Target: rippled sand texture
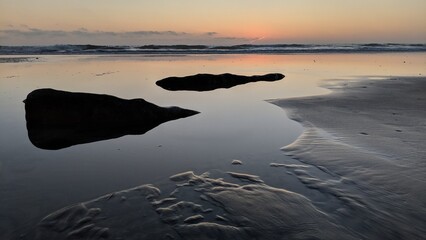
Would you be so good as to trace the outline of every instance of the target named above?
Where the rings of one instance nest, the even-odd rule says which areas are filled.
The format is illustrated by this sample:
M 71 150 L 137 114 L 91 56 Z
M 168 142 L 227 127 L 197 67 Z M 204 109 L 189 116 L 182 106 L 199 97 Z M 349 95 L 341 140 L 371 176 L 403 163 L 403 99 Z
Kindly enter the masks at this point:
M 348 83 L 341 82 L 336 85 L 328 85 L 334 92 L 330 95 L 272 101 L 290 112 L 291 118 L 303 124 L 306 129 L 303 135 L 293 144 L 284 148 L 285 153 L 303 162 L 317 167 L 330 175 L 329 179 L 316 177 L 304 169 L 295 170 L 295 174 L 306 186 L 336 197 L 344 204 L 337 214 L 340 223 L 367 239 L 424 239 L 426 233 L 426 78 L 399 78 L 386 80 L 374 80 Z
M 97 199 L 62 209 L 48 216 L 41 221 L 38 233 L 38 239 L 190 239 L 196 240 L 203 239 L 353 239 L 343 227 L 339 227 L 329 216 L 315 208 L 310 200 L 299 194 L 265 185 L 257 176 L 231 172 L 226 177 L 232 176 L 233 182 L 212 177 L 207 173 L 198 176 L 191 171 L 171 176 L 172 181 L 176 182 L 176 189 L 168 194 L 161 193 L 160 189 L 150 185 L 145 185 L 128 190 L 107 195 Z M 242 183 L 232 183 L 239 179 Z

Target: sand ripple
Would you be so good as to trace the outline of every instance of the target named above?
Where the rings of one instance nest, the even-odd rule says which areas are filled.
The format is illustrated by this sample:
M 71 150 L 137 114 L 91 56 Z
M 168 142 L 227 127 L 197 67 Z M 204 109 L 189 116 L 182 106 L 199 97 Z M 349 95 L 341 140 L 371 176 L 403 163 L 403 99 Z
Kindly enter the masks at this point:
M 73 239 L 249 239 L 354 239 L 347 230 L 337 224 L 333 218 L 315 208 L 309 199 L 296 193 L 266 185 L 256 176 L 255 181 L 247 181 L 247 175 L 234 173 L 230 175 L 238 179 L 243 179 L 245 184 L 237 184 L 225 181 L 221 178 L 210 177 L 208 173 L 197 175 L 191 171 L 170 177 L 172 181 L 179 182 L 171 194 L 162 194 L 160 190 L 151 185 L 145 185 L 131 189 L 106 195 L 97 199 L 65 208 L 51 214 L 42 220 L 38 232 L 39 239 L 61 239 L 67 237 Z

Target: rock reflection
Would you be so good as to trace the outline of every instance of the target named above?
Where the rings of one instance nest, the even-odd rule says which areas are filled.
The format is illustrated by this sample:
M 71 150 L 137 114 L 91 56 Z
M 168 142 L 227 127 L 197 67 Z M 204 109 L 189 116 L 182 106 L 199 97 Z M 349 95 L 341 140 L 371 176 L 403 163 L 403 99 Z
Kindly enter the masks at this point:
M 28 94 L 27 99 L 24 101 L 25 105 L 28 136 L 33 145 L 41 149 L 56 150 L 76 145 L 121 137 L 125 135 L 134 135 L 143 134 L 165 122 L 194 115 L 198 112 L 177 107 L 160 107 L 141 99 L 135 99 L 127 100 L 108 95 L 84 93 L 78 93 L 68 92 L 51 89 L 38 89 Z
M 219 75 L 207 74 L 199 74 L 190 76 L 182 77 L 170 77 L 157 81 L 156 84 L 161 87 L 167 90 L 172 91 L 180 91 L 184 90 L 189 91 L 210 91 L 221 88 L 230 88 L 239 85 L 246 84 L 252 82 L 265 81 L 269 81 L 269 82 L 281 80 L 285 77 L 283 74 L 277 73 L 273 73 L 264 75 L 246 76 L 236 75 L 227 73 Z

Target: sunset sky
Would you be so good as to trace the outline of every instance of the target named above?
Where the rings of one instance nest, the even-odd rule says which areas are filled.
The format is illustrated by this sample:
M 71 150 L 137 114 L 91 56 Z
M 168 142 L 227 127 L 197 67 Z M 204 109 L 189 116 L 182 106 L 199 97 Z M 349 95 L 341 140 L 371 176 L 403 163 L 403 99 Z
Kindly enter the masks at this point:
M 140 45 L 147 44 L 212 44 L 216 45 L 286 43 L 362 43 L 371 42 L 426 43 L 426 0 L 420 0 L 264 0 L 151 0 L 88 0 L 84 1 L 70 0 L 66 1 L 56 0 L 0 0 L 0 45 L 31 45 L 76 44 Z

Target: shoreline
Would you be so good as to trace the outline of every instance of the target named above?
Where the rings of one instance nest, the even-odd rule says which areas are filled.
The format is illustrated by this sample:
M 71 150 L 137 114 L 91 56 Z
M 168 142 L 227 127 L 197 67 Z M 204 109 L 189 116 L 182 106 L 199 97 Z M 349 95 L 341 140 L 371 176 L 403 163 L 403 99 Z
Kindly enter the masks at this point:
M 274 100 L 270 102 L 285 109 L 291 119 L 302 124 L 306 131 L 293 143 L 282 149 L 286 154 L 304 163 L 315 166 L 337 179 L 321 179 L 304 172 L 297 174 L 299 180 L 309 187 L 341 199 L 350 209 L 344 212 L 353 219 L 344 224 L 365 232 L 367 238 L 383 237 L 387 239 L 421 239 L 425 234 L 426 211 L 425 176 L 426 165 L 424 161 L 426 154 L 426 126 L 424 122 L 426 111 L 421 107 L 426 105 L 426 77 L 400 77 L 383 80 L 369 80 L 350 82 L 341 81 L 336 85 L 325 86 L 333 92 L 326 95 L 289 99 Z
M 41 58 L 39 57 L 27 57 L 28 56 L 22 55 L 4 55 L 0 56 L 0 64 L 7 63 L 22 63 L 31 62 L 35 62 Z M 3 57 L 3 56 L 7 56 L 8 57 Z M 25 57 L 21 57 L 22 56 L 25 56 Z M 20 57 L 16 57 L 19 56 L 21 56 Z

